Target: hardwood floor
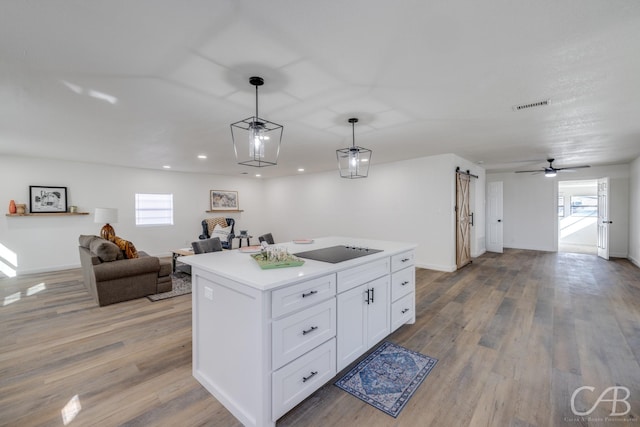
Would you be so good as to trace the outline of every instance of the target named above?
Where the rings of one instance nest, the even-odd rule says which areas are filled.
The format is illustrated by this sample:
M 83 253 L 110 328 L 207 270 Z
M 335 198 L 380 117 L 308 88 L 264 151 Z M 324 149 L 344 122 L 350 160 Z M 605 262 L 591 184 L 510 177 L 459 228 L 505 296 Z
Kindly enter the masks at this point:
M 328 383 L 278 421 L 278 426 L 567 426 L 640 425 L 640 270 L 625 260 L 604 261 L 592 255 L 509 250 L 502 254 L 485 254 L 458 272 L 448 273 L 417 269 L 417 324 L 403 326 L 387 339 L 440 360 L 396 420 Z M 239 426 L 239 422 L 191 377 L 191 295 L 151 303 L 147 298 L 98 308 L 85 290 L 79 269 L 0 280 L 0 426 L 63 426 L 63 407 L 77 414 L 68 426 Z M 618 392 L 617 412 L 624 412 L 628 402 L 630 413 L 610 417 L 612 402 L 595 403 L 602 392 L 610 386 L 628 387 L 630 395 L 623 403 L 624 391 Z M 571 414 L 571 395 L 580 386 L 595 386 L 595 391 L 582 390 L 576 399 L 576 411 L 595 410 L 584 418 Z

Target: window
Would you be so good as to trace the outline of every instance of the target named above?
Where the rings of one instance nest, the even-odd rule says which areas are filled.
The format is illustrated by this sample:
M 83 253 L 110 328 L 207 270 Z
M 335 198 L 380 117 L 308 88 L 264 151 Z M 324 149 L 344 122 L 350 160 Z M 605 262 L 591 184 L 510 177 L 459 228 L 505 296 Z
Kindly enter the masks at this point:
M 173 194 L 135 194 L 135 206 L 136 226 L 159 225 L 173 225 Z
M 560 217 L 564 217 L 564 196 L 559 196 L 558 199 L 558 216 Z
M 597 216 L 597 206 L 598 201 L 597 196 L 571 196 L 571 202 L 570 211 L 571 215 L 578 216 Z

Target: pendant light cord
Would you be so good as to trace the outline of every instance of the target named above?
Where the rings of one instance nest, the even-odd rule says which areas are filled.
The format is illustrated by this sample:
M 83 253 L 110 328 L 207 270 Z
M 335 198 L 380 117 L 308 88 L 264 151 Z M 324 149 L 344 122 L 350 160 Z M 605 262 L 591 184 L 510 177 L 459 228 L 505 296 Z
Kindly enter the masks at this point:
M 258 114 L 258 85 L 255 86 L 256 94 L 256 111 L 255 116 L 257 121 L 259 117 Z
M 352 122 L 352 148 L 355 148 L 355 122 Z

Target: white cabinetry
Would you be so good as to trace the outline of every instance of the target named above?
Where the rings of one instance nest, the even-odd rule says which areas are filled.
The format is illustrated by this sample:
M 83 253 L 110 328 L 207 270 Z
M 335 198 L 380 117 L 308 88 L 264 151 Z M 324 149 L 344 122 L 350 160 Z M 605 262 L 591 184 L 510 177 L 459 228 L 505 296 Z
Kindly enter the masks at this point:
M 336 347 L 336 275 L 332 274 L 276 290 L 272 292 L 272 340 L 271 344 L 272 354 L 272 420 L 274 421 L 304 399 L 336 374 L 336 363 L 335 359 Z
M 185 257 L 185 263 L 192 264 L 193 376 L 245 426 L 274 427 L 276 420 L 332 378 L 341 370 L 402 324 L 415 322 L 415 277 L 412 244 L 363 240 L 359 246 L 379 248 L 383 251 L 354 260 L 333 264 L 309 260 L 300 268 L 262 271 L 250 257 L 237 251 L 226 251 Z M 319 238 L 311 247 L 316 249 L 355 241 L 342 238 Z
M 391 333 L 402 325 L 406 323 L 415 323 L 415 278 L 414 255 L 414 251 L 410 251 L 392 256 L 391 261 L 392 274 L 391 297 Z
M 343 369 L 390 333 L 389 276 L 388 271 L 383 276 L 340 293 L 338 297 L 337 367 L 338 371 Z M 342 288 L 339 280 L 337 285 Z
M 336 360 L 335 355 L 336 343 L 334 338 L 327 342 L 297 359 L 273 373 L 273 409 L 272 416 L 275 421 L 336 375 Z

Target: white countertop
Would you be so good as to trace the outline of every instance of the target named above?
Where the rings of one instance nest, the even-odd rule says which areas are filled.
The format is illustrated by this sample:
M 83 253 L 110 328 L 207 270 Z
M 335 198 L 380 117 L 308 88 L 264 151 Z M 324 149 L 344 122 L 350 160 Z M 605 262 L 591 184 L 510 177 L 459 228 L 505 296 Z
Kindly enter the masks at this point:
M 273 245 L 286 248 L 293 254 L 306 251 L 340 245 L 363 247 L 382 250 L 377 253 L 334 264 L 306 259 L 303 266 L 265 270 L 261 269 L 255 260 L 251 258 L 251 254 L 233 250 L 180 257 L 181 262 L 191 265 L 193 269 L 193 274 L 197 274 L 197 270 L 201 269 L 264 291 L 325 275 L 413 249 L 418 245 L 414 243 L 373 240 L 334 236 L 330 237 L 315 238 L 312 244 L 298 244 L 290 242 Z

